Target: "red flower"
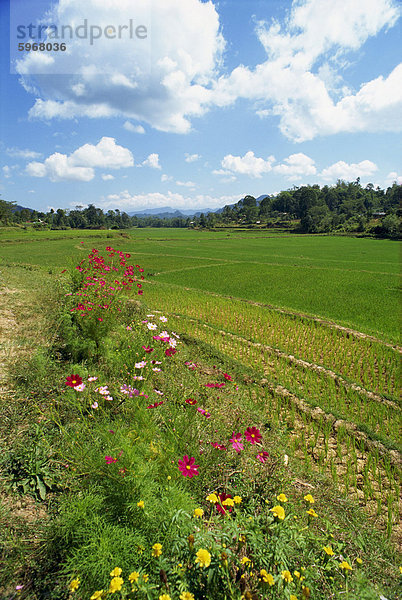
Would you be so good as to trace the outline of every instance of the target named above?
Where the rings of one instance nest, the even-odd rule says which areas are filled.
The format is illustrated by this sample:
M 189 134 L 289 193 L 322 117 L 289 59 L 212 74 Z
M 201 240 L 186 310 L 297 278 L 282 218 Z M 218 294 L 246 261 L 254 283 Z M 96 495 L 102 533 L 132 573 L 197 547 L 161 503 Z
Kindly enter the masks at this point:
M 226 507 L 222 506 L 222 502 L 227 499 L 233 497 L 229 494 L 227 494 L 223 492 L 219 494 L 218 493 L 218 497 L 220 501 L 220 502 L 215 504 L 217 511 L 222 514 L 225 514 L 227 510 L 232 513 L 232 507 Z
M 269 456 L 268 452 L 264 451 L 262 451 L 258 453 L 256 457 L 258 461 L 262 462 L 260 463 L 265 463 L 267 460 Z
M 227 447 L 223 445 L 216 442 L 211 442 L 211 445 L 215 448 L 219 450 L 227 450 Z
M 183 460 L 178 460 L 178 465 L 179 469 L 185 478 L 187 475 L 190 479 L 191 477 L 199 475 L 198 471 L 199 465 L 195 465 L 195 458 L 193 457 L 190 458 L 188 455 L 184 455 Z
M 79 385 L 83 382 L 82 378 L 78 375 L 71 375 L 66 378 L 65 386 L 66 385 L 73 388 Z
M 146 353 L 149 353 L 153 351 L 154 349 L 148 346 L 142 346 L 142 347 Z
M 232 377 L 229 374 L 225 373 L 223 375 L 225 379 L 229 381 L 233 381 Z
M 155 408 L 163 404 L 163 401 L 159 402 L 157 402 L 148 406 L 147 405 L 147 409 Z
M 194 405 L 197 404 L 197 400 L 189 398 L 190 399 L 186 399 L 185 402 L 190 405 Z
M 175 349 L 176 348 L 170 347 L 165 350 L 165 355 L 170 357 L 171 356 L 172 356 L 178 351 Z
M 250 442 L 253 445 L 260 442 L 262 438 L 262 437 L 259 430 L 255 427 L 247 428 L 244 434 L 246 440 Z

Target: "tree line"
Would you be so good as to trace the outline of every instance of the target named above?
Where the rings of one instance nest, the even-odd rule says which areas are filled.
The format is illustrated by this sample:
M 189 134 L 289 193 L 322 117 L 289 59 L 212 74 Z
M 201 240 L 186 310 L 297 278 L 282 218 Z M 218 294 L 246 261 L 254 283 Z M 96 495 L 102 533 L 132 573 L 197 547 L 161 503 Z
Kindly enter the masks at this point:
M 65 229 L 124 229 L 134 227 L 189 227 L 208 228 L 237 226 L 280 227 L 295 231 L 310 233 L 343 232 L 348 233 L 359 232 L 397 239 L 400 234 L 402 195 L 402 186 L 396 183 L 384 190 L 370 183 L 363 187 L 358 179 L 353 182 L 338 181 L 334 186 L 309 185 L 292 188 L 275 195 L 268 195 L 257 201 L 255 197 L 248 195 L 235 204 L 226 206 L 218 211 L 193 217 L 160 218 L 156 216 L 131 216 L 117 209 L 105 212 L 91 204 L 86 208 L 78 206 L 74 210 L 52 209 L 46 213 L 19 207 L 13 203 L 0 199 L 0 224 L 5 225 L 23 225 L 28 223 L 38 228 Z

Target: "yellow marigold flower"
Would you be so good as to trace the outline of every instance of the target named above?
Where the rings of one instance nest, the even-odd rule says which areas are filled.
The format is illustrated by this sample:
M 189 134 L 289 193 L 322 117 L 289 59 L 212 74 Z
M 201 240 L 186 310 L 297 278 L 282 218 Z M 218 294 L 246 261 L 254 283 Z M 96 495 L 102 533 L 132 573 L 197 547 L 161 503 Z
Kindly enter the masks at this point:
M 159 596 L 159 600 L 171 600 L 171 599 L 170 595 L 166 594 L 161 594 L 163 595 Z
M 275 583 L 273 576 L 264 569 L 261 569 L 260 574 L 260 576 L 262 580 L 264 583 L 268 583 L 272 587 Z
M 197 518 L 200 517 L 202 517 L 204 513 L 204 510 L 201 508 L 197 508 L 193 510 L 195 511 L 194 512 L 193 516 Z
M 109 592 L 110 593 L 115 593 L 116 591 L 120 591 L 124 582 L 123 578 L 119 577 L 113 577 L 110 583 Z
M 196 563 L 199 563 L 200 567 L 206 568 L 210 565 L 211 561 L 211 557 L 210 553 L 206 550 L 205 549 L 201 549 L 197 551 L 196 556 L 197 556 Z
M 402 575 L 402 566 L 401 567 L 400 565 L 399 570 Z
M 70 591 L 74 592 L 75 591 L 78 589 L 80 582 L 81 581 L 77 578 L 75 579 L 74 579 L 70 582 L 69 587 Z
M 294 572 L 294 576 L 299 579 L 300 577 L 300 572 L 296 570 Z
M 149 575 L 145 573 L 142 575 L 144 581 L 147 582 L 149 579 Z
M 356 561 L 359 565 L 363 564 L 363 562 L 361 558 L 359 556 L 358 558 L 357 556 Z
M 312 508 L 307 511 L 306 511 L 308 515 L 314 517 L 318 517 L 317 513 Z
M 222 503 L 223 506 L 228 506 L 233 507 L 234 505 L 234 500 L 232 498 L 228 498 L 222 501 Z
M 214 493 L 212 493 L 208 495 L 206 499 L 207 500 L 212 503 L 216 504 L 219 500 L 216 494 Z
M 144 501 L 140 500 L 142 501 L 137 502 L 137 507 L 142 508 L 144 508 Z
M 307 494 L 304 498 L 305 501 L 310 503 L 311 504 L 315 502 L 315 501 L 311 494 Z
M 340 564 L 340 568 L 347 572 L 353 570 L 352 568 L 347 561 L 342 561 Z
M 273 514 L 276 517 L 281 520 L 284 520 L 285 516 L 285 512 L 283 507 L 281 506 L 276 506 L 270 509 L 270 510 Z
M 235 504 L 240 504 L 242 502 L 242 498 L 241 497 L 236 495 L 233 499 Z
M 291 594 L 289 598 L 289 600 L 298 600 L 296 596 L 292 594 Z
M 335 554 L 333 550 L 330 546 L 324 546 L 323 549 L 325 553 L 329 556 L 333 556 Z
M 244 543 L 242 544 L 246 543 L 246 536 L 244 535 L 240 535 L 239 538 L 239 542 Z
M 281 572 L 282 580 L 283 578 L 286 583 L 289 583 L 293 581 L 293 578 L 290 572 L 291 571 L 285 570 Z
M 118 567 L 116 567 L 111 571 L 110 576 L 113 577 L 119 577 L 121 575 L 122 571 L 122 569 Z
M 187 592 L 183 592 L 180 596 L 180 600 L 194 600 L 194 595 L 192 593 L 185 591 Z
M 131 583 L 136 583 L 138 580 L 140 576 L 141 575 L 137 572 L 135 571 L 129 574 L 128 578 Z
M 288 500 L 285 494 L 283 493 L 282 493 L 277 496 L 277 500 L 284 503 L 288 501 Z
M 95 591 L 91 597 L 90 596 L 90 600 L 98 600 L 103 595 L 104 591 L 105 590 L 101 590 L 99 591 Z
M 245 565 L 246 564 L 252 561 L 247 557 L 245 555 L 241 560 L 241 564 Z
M 159 543 L 155 543 L 152 547 L 152 557 L 159 557 L 162 553 L 162 545 Z

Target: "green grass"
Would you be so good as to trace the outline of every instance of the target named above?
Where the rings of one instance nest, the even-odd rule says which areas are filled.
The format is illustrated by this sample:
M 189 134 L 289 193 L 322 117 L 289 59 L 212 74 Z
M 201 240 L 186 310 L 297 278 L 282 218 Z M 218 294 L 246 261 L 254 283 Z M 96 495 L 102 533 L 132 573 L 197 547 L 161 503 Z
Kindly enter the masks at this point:
M 399 340 L 399 325 L 397 317 L 399 308 L 399 273 L 398 244 L 392 241 L 342 237 L 289 235 L 281 237 L 264 231 L 207 232 L 167 229 L 137 229 L 129 231 L 130 239 L 122 239 L 117 232 L 65 231 L 43 232 L 30 232 L 0 231 L 0 239 L 11 241 L 3 245 L 0 254 L 4 262 L 40 265 L 46 268 L 62 268 L 66 266 L 66 258 L 81 248 L 81 240 L 86 251 L 94 244 L 100 246 L 99 240 L 89 237 L 96 235 L 104 237 L 117 247 L 122 245 L 135 256 L 146 272 L 155 274 L 152 280 L 196 289 L 201 293 L 208 292 L 256 301 L 337 321 L 341 324 L 394 341 Z

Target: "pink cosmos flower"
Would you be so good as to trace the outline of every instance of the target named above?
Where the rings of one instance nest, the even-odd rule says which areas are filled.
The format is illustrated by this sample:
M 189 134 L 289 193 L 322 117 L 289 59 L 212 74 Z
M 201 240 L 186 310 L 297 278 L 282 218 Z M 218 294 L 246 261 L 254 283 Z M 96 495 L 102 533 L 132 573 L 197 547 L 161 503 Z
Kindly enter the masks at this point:
M 227 447 L 224 445 L 220 444 L 216 442 L 211 442 L 211 445 L 215 448 L 219 450 L 227 451 Z
M 142 347 L 146 353 L 149 353 L 153 351 L 154 349 L 148 346 L 142 346 Z
M 93 409 L 97 409 L 99 405 L 98 406 L 98 402 L 95 401 L 91 406 Z
M 164 403 L 162 400 L 161 402 L 157 402 L 146 407 L 148 409 L 155 408 L 163 404 Z
M 170 357 L 171 356 L 172 356 L 178 351 L 172 347 L 170 347 L 165 350 L 165 355 Z
M 186 399 L 185 402 L 190 405 L 194 405 L 197 404 L 197 400 L 190 398 L 188 399 Z
M 190 478 L 199 475 L 198 471 L 199 465 L 195 465 L 195 458 L 193 457 L 190 458 L 188 455 L 184 455 L 183 459 L 178 461 L 178 467 L 184 477 L 188 476 Z
M 264 451 L 260 452 L 259 452 L 256 457 L 258 461 L 262 462 L 260 463 L 265 463 L 267 460 L 269 456 L 268 452 Z
M 198 406 L 197 411 L 202 414 L 207 418 L 210 418 L 211 416 L 212 415 L 205 410 L 206 409 L 200 408 Z
M 260 442 L 262 438 L 262 437 L 259 430 L 255 427 L 248 427 L 245 432 L 244 435 L 246 440 L 248 441 L 253 445 Z
M 117 462 L 117 458 L 113 458 L 112 456 L 107 455 L 104 457 L 107 464 L 111 464 Z
M 74 388 L 75 390 L 80 392 L 84 391 L 85 387 L 86 387 L 84 383 L 81 383 L 81 384 L 74 386 Z
M 236 434 L 233 432 L 232 438 L 229 440 L 234 450 L 239 453 L 243 450 L 244 450 L 244 446 L 242 442 L 241 444 L 242 434 L 240 433 Z
M 229 381 L 233 381 L 232 377 L 229 374 L 225 373 L 223 375 L 225 379 Z

